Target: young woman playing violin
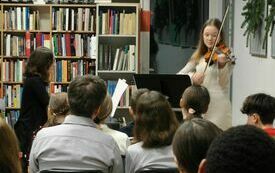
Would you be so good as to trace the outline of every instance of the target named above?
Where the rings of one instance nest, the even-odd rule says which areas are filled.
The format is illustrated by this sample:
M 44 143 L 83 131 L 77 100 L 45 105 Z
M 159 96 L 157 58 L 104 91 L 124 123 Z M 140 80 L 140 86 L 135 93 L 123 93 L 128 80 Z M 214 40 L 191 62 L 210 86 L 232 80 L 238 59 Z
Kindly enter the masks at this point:
M 201 85 L 205 86 L 208 90 L 210 95 L 210 102 L 209 107 L 207 112 L 203 117 L 211 121 L 224 130 L 228 128 L 232 125 L 231 104 L 229 98 L 230 79 L 234 65 L 234 61 L 231 57 L 231 51 L 226 45 L 224 41 L 224 34 L 221 29 L 220 35 L 218 35 L 219 31 L 221 27 L 221 23 L 219 19 L 209 19 L 203 26 L 200 35 L 200 39 L 196 50 L 191 57 L 189 61 L 184 68 L 179 71 L 178 74 L 188 74 L 191 78 L 194 85 Z M 213 47 L 217 38 L 217 47 Z M 211 53 L 214 56 L 210 57 Z M 213 54 L 211 51 L 214 49 Z

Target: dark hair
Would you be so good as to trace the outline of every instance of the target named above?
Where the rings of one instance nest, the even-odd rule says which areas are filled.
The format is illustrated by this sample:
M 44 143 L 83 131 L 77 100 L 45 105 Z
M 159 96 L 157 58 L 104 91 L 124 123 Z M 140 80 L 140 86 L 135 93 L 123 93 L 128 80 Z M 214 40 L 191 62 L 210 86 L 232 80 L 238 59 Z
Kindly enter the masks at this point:
M 49 69 L 53 63 L 53 58 L 54 58 L 52 50 L 48 49 L 50 48 L 43 47 L 39 47 L 32 52 L 28 60 L 28 62 L 26 66 L 26 69 L 24 73 L 24 77 L 35 75 L 40 75 L 43 81 L 48 82 L 49 80 Z
M 130 104 L 131 108 L 133 111 L 133 113 L 136 113 L 136 104 L 139 97 L 144 93 L 150 91 L 146 88 L 141 88 L 139 89 L 138 89 L 135 91 L 133 93 L 130 100 Z
M 266 133 L 261 129 L 251 125 L 243 125 L 241 126 L 233 127 L 229 129 L 215 139 L 210 146 L 207 153 L 206 162 L 206 172 L 209 173 L 259 173 L 259 172 L 266 173 L 274 173 L 275 167 L 275 144 L 273 139 Z
M 103 80 L 100 78 L 96 76 L 88 75 L 83 75 L 85 76 L 80 76 L 75 78 L 69 85 L 68 94 L 69 103 L 71 111 L 71 113 L 78 116 L 91 117 L 93 113 L 97 110 L 102 103 L 106 95 L 106 86 Z
M 259 93 L 257 94 L 251 95 L 246 98 L 241 109 L 241 111 L 243 114 L 247 114 L 248 116 L 254 113 L 257 113 L 259 116 L 263 124 L 272 124 L 274 120 L 275 116 L 275 98 L 269 95 L 263 93 Z
M 193 86 L 189 86 L 183 93 L 182 97 L 183 105 L 180 105 L 185 109 L 188 111 L 189 108 L 191 108 L 196 112 L 192 114 L 193 116 L 188 118 L 190 118 L 197 117 L 202 118 L 201 115 L 207 112 L 209 103 L 210 103 L 210 98 L 208 90 L 204 86 L 192 85 Z
M 136 118 L 134 131 L 135 133 L 135 139 L 138 141 L 143 141 L 142 147 L 147 148 L 152 148 L 166 146 L 171 144 L 175 132 L 178 126 L 178 122 L 174 113 L 171 108 L 169 103 L 163 95 L 156 91 L 149 91 L 142 94 L 137 101 L 136 112 Z
M 199 165 L 202 159 L 205 159 L 207 151 L 211 143 L 218 135 L 222 133 L 222 130 L 220 129 L 214 124 L 210 121 L 198 118 L 193 118 L 193 119 L 185 121 L 179 128 L 176 132 L 173 141 L 173 151 L 178 163 L 179 170 L 185 170 L 182 172 L 193 173 L 197 173 Z
M 16 173 L 20 173 L 22 172 L 21 167 L 19 156 L 19 146 L 18 141 L 15 134 L 13 130 L 5 121 L 5 120 L 0 117 L 0 163 L 0 171 L 4 171 Z
M 201 57 L 201 56 L 205 54 L 208 50 L 208 49 L 204 43 L 203 35 L 204 31 L 204 29 L 208 26 L 214 26 L 219 30 L 221 27 L 221 21 L 219 19 L 215 18 L 210 18 L 212 19 L 208 19 L 204 24 L 202 28 L 200 33 L 200 37 L 197 47 L 196 51 L 193 53 L 192 58 L 193 60 L 194 58 L 197 62 Z M 224 39 L 224 34 L 223 29 L 220 34 L 220 40 L 218 45 L 221 44 L 225 44 Z
M 113 106 L 112 101 L 112 99 L 110 95 L 108 94 L 107 94 L 102 104 L 101 105 L 97 116 L 94 120 L 95 123 L 98 124 L 103 123 L 107 117 L 111 114 Z

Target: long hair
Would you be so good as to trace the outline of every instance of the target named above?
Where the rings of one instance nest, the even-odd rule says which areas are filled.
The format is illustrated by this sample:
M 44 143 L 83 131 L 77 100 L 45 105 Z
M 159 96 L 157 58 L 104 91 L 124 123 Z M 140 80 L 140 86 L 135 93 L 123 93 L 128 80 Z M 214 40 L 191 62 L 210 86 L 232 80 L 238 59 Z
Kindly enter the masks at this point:
M 5 170 L 9 172 L 16 173 L 20 173 L 22 172 L 19 157 L 19 146 L 18 141 L 14 132 L 10 126 L 0 117 L 0 163 L 0 170 Z
M 48 82 L 49 80 L 49 70 L 51 66 L 53 63 L 53 52 L 49 49 L 45 47 L 39 47 L 32 52 L 28 60 L 25 72 L 24 73 L 24 78 L 26 78 L 28 76 L 39 75 L 42 79 L 43 81 Z
M 63 122 L 66 115 L 67 116 L 68 114 L 70 109 L 68 99 L 67 93 L 63 92 L 58 93 L 52 94 L 51 95 L 48 107 L 48 120 L 45 124 L 44 126 L 47 127 L 57 125 Z
M 204 42 L 203 36 L 204 30 L 207 26 L 214 26 L 219 30 L 221 26 L 221 22 L 220 20 L 216 18 L 211 18 L 213 19 L 208 19 L 204 24 L 200 32 L 200 38 L 197 47 L 196 51 L 195 51 L 191 57 L 192 60 L 195 60 L 195 62 L 198 62 L 202 55 L 203 56 L 208 50 L 208 49 Z M 219 39 L 220 37 L 220 40 L 218 44 L 217 45 L 221 44 L 225 44 L 224 41 L 224 33 L 222 29 Z
M 142 141 L 143 143 L 142 147 L 147 148 L 155 148 L 170 145 L 172 141 L 174 134 L 178 126 L 178 122 L 174 113 L 171 108 L 169 103 L 163 95 L 156 91 L 149 91 L 144 93 L 139 97 L 137 101 L 136 112 L 136 116 L 134 132 L 134 137 L 137 142 Z
M 112 101 L 112 99 L 110 95 L 108 94 L 107 94 L 102 104 L 101 105 L 97 116 L 94 120 L 95 123 L 98 124 L 104 123 L 104 122 L 109 115 L 111 114 L 113 106 Z

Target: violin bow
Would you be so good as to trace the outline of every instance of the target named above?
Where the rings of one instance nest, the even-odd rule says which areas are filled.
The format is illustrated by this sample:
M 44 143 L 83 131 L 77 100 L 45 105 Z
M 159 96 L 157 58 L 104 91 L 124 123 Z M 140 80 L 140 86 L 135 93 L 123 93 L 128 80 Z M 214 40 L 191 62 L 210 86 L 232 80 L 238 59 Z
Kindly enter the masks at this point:
M 229 3 L 226 10 L 222 20 L 221 26 L 218 32 L 218 34 L 214 43 L 214 45 L 210 55 L 210 57 L 204 70 L 203 75 L 207 69 L 208 68 L 213 57 L 214 53 L 216 49 L 217 44 L 219 39 L 218 39 L 220 36 L 225 20 L 229 10 L 230 3 Z

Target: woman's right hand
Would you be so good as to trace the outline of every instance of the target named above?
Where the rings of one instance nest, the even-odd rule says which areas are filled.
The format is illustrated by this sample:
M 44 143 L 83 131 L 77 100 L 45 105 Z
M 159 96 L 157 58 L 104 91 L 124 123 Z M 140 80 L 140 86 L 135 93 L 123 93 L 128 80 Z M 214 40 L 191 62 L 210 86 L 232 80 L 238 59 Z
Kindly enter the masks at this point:
M 204 73 L 200 72 L 198 72 L 194 73 L 194 75 L 192 76 L 192 80 L 194 85 L 201 85 L 203 83 L 204 77 Z

